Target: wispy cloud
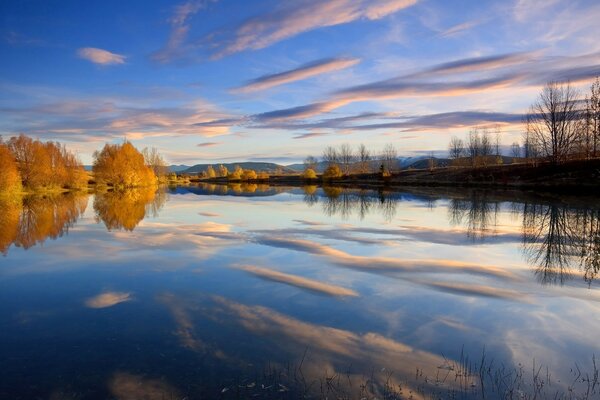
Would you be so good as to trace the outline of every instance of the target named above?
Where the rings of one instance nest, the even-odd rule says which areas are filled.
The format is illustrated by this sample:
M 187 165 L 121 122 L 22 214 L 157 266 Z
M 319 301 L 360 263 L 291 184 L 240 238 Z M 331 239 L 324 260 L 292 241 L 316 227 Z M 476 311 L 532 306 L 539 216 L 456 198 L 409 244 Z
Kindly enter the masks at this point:
M 313 0 L 302 0 L 304 1 L 282 3 L 278 9 L 249 19 L 234 28 L 211 33 L 200 42 L 209 44 L 211 48 L 219 49 L 213 54 L 213 58 L 221 58 L 241 51 L 262 49 L 283 40 L 315 29 L 348 23 L 360 19 L 375 20 L 379 19 L 415 4 L 417 0 L 331 0 L 327 1 Z
M 122 292 L 105 292 L 93 297 L 86 300 L 85 305 L 90 308 L 105 308 L 110 307 L 116 305 L 120 303 L 126 302 L 131 300 L 131 294 Z
M 290 285 L 320 293 L 333 296 L 350 296 L 354 297 L 358 296 L 358 293 L 350 289 L 336 285 L 281 272 L 266 268 L 264 268 L 248 265 L 245 265 L 236 267 L 261 278 Z
M 360 62 L 360 59 L 350 58 L 330 58 L 311 62 L 294 69 L 274 74 L 265 75 L 250 81 L 246 84 L 233 90 L 233 92 L 244 93 L 263 90 L 288 83 L 305 79 L 322 74 L 348 68 Z
M 482 24 L 486 20 L 480 19 L 477 20 L 467 21 L 450 27 L 447 29 L 439 33 L 439 36 L 444 37 L 449 37 L 456 36 L 470 30 L 475 27 Z
M 201 142 L 203 143 L 199 143 L 195 146 L 200 147 L 211 147 L 216 146 L 220 144 L 220 142 Z
M 600 74 L 600 53 L 596 53 L 569 57 L 541 57 L 535 53 L 514 53 L 508 54 L 463 59 L 437 65 L 409 74 L 341 89 L 331 94 L 327 99 L 309 104 L 271 111 L 255 115 L 254 120 L 261 122 L 283 121 L 302 119 L 329 112 L 354 102 L 414 97 L 442 96 L 453 97 L 517 87 L 539 87 L 550 81 L 566 81 L 579 82 L 592 79 Z M 453 81 L 445 77 L 449 74 L 466 74 L 472 74 L 467 77 L 461 76 Z
M 103 49 L 88 47 L 84 48 L 80 48 L 77 52 L 78 56 L 89 61 L 93 63 L 102 65 L 123 64 L 125 63 L 125 56 L 108 51 Z
M 295 139 L 306 139 L 323 136 L 330 134 L 326 132 L 310 132 L 308 133 L 300 134 L 293 137 Z
M 182 56 L 185 51 L 185 42 L 190 28 L 189 21 L 190 17 L 197 13 L 201 9 L 205 7 L 208 1 L 204 0 L 196 0 L 186 2 L 175 7 L 174 11 L 168 22 L 171 26 L 170 34 L 167 42 L 163 48 L 155 52 L 151 57 L 154 60 L 163 63 L 171 61 Z

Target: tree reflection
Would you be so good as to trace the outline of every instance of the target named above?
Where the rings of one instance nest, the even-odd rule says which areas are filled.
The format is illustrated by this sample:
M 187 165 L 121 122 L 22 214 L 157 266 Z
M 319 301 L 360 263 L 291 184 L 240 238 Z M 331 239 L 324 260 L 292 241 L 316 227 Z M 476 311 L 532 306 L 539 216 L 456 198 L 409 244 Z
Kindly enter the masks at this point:
M 371 190 L 357 189 L 350 189 L 338 187 L 324 186 L 323 193 L 325 198 L 322 204 L 323 212 L 329 216 L 339 216 L 344 220 L 349 219 L 355 212 L 362 221 L 366 216 L 372 212 L 379 212 L 384 218 L 388 222 L 394 218 L 398 200 L 382 191 L 376 192 Z M 317 201 L 310 197 L 305 196 L 305 202 L 312 204 Z
M 43 242 L 48 238 L 55 239 L 64 235 L 84 212 L 87 206 L 87 195 L 79 192 L 65 193 L 52 196 L 32 196 L 0 199 L 0 247 L 0 252 L 6 255 L 11 245 L 28 249 Z
M 108 230 L 120 229 L 131 231 L 148 215 L 156 216 L 167 200 L 167 193 L 163 190 L 157 190 L 153 187 L 130 189 L 122 191 L 112 191 L 96 194 L 93 205 L 96 215 L 97 222 L 103 221 Z
M 496 234 L 497 219 L 500 208 L 499 203 L 488 200 L 488 195 L 484 192 L 471 192 L 468 199 L 451 199 L 448 209 L 450 224 L 465 226 L 467 231 L 467 236 L 475 240 L 484 240 L 487 236 Z
M 546 206 L 525 204 L 523 214 L 523 234 L 526 254 L 531 262 L 536 268 L 536 275 L 543 284 L 562 284 L 572 278 L 571 268 L 578 265 L 582 272 L 584 280 L 590 285 L 596 278 L 600 269 L 600 210 L 584 208 L 571 208 L 567 206 L 557 205 Z

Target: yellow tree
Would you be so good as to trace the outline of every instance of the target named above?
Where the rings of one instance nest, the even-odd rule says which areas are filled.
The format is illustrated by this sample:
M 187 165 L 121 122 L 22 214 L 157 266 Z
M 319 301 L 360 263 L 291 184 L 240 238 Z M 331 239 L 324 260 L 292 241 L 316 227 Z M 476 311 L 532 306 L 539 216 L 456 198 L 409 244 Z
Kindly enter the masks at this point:
M 13 193 L 21 190 L 21 178 L 18 170 L 16 161 L 8 147 L 2 143 L 0 143 L 0 194 L 5 193 Z
M 152 169 L 146 165 L 144 157 L 130 142 L 126 142 L 121 145 L 114 145 L 106 144 L 100 152 L 96 151 L 94 154 L 94 160 L 93 171 L 97 182 L 102 185 L 110 185 L 119 188 L 125 188 L 147 186 L 156 184 L 156 177 Z

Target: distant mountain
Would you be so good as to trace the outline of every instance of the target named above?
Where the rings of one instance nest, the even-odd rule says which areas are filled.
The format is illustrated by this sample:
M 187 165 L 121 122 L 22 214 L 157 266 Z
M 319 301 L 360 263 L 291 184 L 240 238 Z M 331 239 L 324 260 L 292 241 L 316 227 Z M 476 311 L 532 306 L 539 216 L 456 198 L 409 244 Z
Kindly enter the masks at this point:
M 169 165 L 168 167 L 170 172 L 181 172 L 186 170 L 190 168 L 190 166 L 181 164 L 182 165 Z
M 218 165 L 224 165 L 229 171 L 233 171 L 237 165 L 244 169 L 251 169 L 257 172 L 266 172 L 273 173 L 279 170 L 284 173 L 293 173 L 297 171 L 288 167 L 273 163 L 259 162 L 239 162 L 237 163 L 225 163 L 203 164 L 197 164 L 184 170 L 179 172 L 194 174 L 204 171 L 206 171 L 209 165 L 212 165 L 215 170 L 220 166 Z

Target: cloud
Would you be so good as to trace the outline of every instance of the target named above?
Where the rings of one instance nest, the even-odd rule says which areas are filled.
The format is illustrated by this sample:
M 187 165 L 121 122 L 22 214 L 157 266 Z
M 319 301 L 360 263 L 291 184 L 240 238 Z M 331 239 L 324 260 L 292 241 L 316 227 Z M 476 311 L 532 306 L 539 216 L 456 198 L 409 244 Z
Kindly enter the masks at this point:
M 111 393 L 119 400 L 134 400 L 138 399 L 153 400 L 162 400 L 166 398 L 179 398 L 181 397 L 176 389 L 167 383 L 162 379 L 150 379 L 141 375 L 136 375 L 124 372 L 116 372 L 108 384 Z
M 70 141 L 95 142 L 103 142 L 108 139 L 126 137 L 132 140 L 149 137 L 195 135 L 206 137 L 212 137 L 230 134 L 230 125 L 225 122 L 219 123 L 201 124 L 208 121 L 225 120 L 229 117 L 211 103 L 199 99 L 189 100 L 184 97 L 176 102 L 170 101 L 167 107 L 162 98 L 142 91 L 134 97 L 130 98 L 122 96 L 103 97 L 99 96 L 89 97 L 83 94 L 63 93 L 59 91 L 47 90 L 42 97 L 35 93 L 36 88 L 32 87 L 26 95 L 25 101 L 0 107 L 0 133 L 11 135 L 17 132 Z
M 381 257 L 374 257 L 356 256 L 313 241 L 293 238 L 288 238 L 272 235 L 263 235 L 254 238 L 255 242 L 263 245 L 288 249 L 325 257 L 331 262 L 341 266 L 368 271 L 383 271 L 409 273 L 464 273 L 511 280 L 515 278 L 512 273 L 505 268 L 498 266 L 442 259 L 401 259 Z
M 176 58 L 181 57 L 185 52 L 185 43 L 190 27 L 188 23 L 189 18 L 206 6 L 207 1 L 199 0 L 185 2 L 175 7 L 173 14 L 168 20 L 171 27 L 169 38 L 165 46 L 161 49 L 152 54 L 151 58 L 156 61 L 163 63 L 169 62 Z
M 90 298 L 85 301 L 85 305 L 90 308 L 105 308 L 109 307 L 125 302 L 132 300 L 130 293 L 122 292 L 106 292 L 98 295 L 94 297 Z
M 439 33 L 439 36 L 444 37 L 449 37 L 456 36 L 469 30 L 481 24 L 485 21 L 481 19 L 477 20 L 469 21 L 455 25 Z
M 311 62 L 294 69 L 278 73 L 263 76 L 250 81 L 246 84 L 233 90 L 238 93 L 245 93 L 263 90 L 288 83 L 309 78 L 314 76 L 348 68 L 360 62 L 360 59 L 350 58 L 330 58 Z
M 234 28 L 211 33 L 200 42 L 207 43 L 212 49 L 219 49 L 213 54 L 213 58 L 221 58 L 236 53 L 248 50 L 255 50 L 265 48 L 275 43 L 315 29 L 349 23 L 360 19 L 375 20 L 379 19 L 415 4 L 417 0 L 331 0 L 327 1 L 313 0 L 305 0 L 301 1 L 281 3 L 280 7 L 270 12 L 249 19 Z
M 210 147 L 215 146 L 220 144 L 220 142 L 201 142 L 203 143 L 199 143 L 195 146 L 200 147 Z
M 292 138 L 294 139 L 305 139 L 322 136 L 328 135 L 330 133 L 324 132 L 309 132 L 311 133 L 306 133 L 297 135 Z
M 294 286 L 323 294 L 334 296 L 350 296 L 355 297 L 359 294 L 353 290 L 339 286 L 294 275 L 284 273 L 270 269 L 247 265 L 239 266 L 237 268 L 257 276 L 261 278 Z
M 114 53 L 103 49 L 87 47 L 88 48 L 80 48 L 77 52 L 78 56 L 89 61 L 93 63 L 102 65 L 123 64 L 125 63 L 125 56 Z
M 417 97 L 454 97 L 516 87 L 539 87 L 551 81 L 562 81 L 581 82 L 590 80 L 600 74 L 600 53 L 595 53 L 569 57 L 541 57 L 539 52 L 515 53 L 463 59 L 437 65 L 409 74 L 341 89 L 333 93 L 324 100 L 304 105 L 262 113 L 253 116 L 253 120 L 266 123 L 302 119 L 329 112 L 351 103 L 365 101 L 377 101 L 387 99 Z M 472 76 L 454 80 L 447 79 L 446 74 L 471 74 Z

